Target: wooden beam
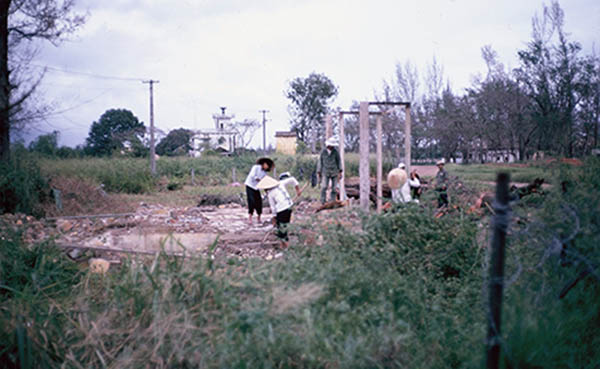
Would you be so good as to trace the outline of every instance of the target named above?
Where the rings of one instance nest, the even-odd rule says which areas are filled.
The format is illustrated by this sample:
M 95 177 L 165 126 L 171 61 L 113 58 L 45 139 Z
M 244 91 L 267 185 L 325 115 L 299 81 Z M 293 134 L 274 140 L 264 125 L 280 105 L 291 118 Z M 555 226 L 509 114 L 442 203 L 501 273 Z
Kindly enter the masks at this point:
M 405 110 L 405 158 L 406 172 L 410 179 L 411 161 L 411 117 L 410 106 L 407 106 Z
M 408 108 L 412 105 L 411 104 L 410 102 L 392 102 L 386 101 L 382 102 L 378 102 L 374 101 L 376 102 L 368 102 L 369 105 L 382 105 L 399 106 L 403 106 Z
M 116 213 L 114 214 L 101 214 L 87 215 L 71 216 L 67 216 L 49 217 L 45 219 L 47 220 L 69 220 L 82 219 L 105 218 L 111 218 L 135 216 L 137 214 L 135 213 Z
M 345 131 L 343 114 L 340 112 L 338 116 L 339 138 L 339 152 L 342 171 L 342 175 L 340 181 L 340 200 L 346 200 L 345 181 Z
M 377 141 L 376 146 L 377 166 L 377 170 L 376 187 L 377 185 L 376 194 L 377 199 L 376 201 L 377 209 L 377 213 L 381 213 L 382 209 L 382 154 L 382 115 L 378 115 L 376 121 L 376 139 Z
M 326 114 L 325 119 L 325 139 L 328 139 L 333 135 L 332 118 L 331 114 Z
M 369 169 L 369 102 L 360 102 L 359 126 L 360 128 L 359 143 L 360 160 L 359 165 L 360 187 L 360 206 L 363 211 L 369 211 L 370 174 Z
M 361 113 L 358 111 L 340 111 L 340 114 L 347 115 L 358 115 Z M 369 112 L 369 115 L 380 115 L 384 114 L 384 112 Z

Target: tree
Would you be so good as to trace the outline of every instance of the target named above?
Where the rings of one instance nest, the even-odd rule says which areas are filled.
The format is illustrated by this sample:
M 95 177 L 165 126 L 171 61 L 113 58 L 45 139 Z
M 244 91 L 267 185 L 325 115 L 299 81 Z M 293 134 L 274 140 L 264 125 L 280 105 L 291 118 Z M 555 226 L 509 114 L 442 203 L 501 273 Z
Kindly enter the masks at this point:
M 145 130 L 144 124 L 138 120 L 131 111 L 124 109 L 109 109 L 100 117 L 99 121 L 93 123 L 90 130 L 88 138 L 86 140 L 86 151 L 91 154 L 96 156 L 111 155 L 115 150 L 132 149 L 137 147 L 141 144 Z
M 31 142 L 29 146 L 29 150 L 43 155 L 50 156 L 56 156 L 58 149 L 58 141 L 59 131 L 54 131 L 48 134 L 38 136 L 35 140 Z
M 255 119 L 245 119 L 242 121 L 234 123 L 232 128 L 238 135 L 240 141 L 237 146 L 243 148 L 247 148 L 255 134 L 257 130 L 261 127 L 261 123 Z
M 533 40 L 529 42 L 526 49 L 518 52 L 520 66 L 515 71 L 519 81 L 524 87 L 526 92 L 535 103 L 534 120 L 537 126 L 537 148 L 552 151 L 562 155 L 570 156 L 574 154 L 580 132 L 577 113 L 581 108 L 581 103 L 589 92 L 590 76 L 586 74 L 587 59 L 579 55 L 582 46 L 578 43 L 568 40 L 567 34 L 564 30 L 564 13 L 557 1 L 553 1 L 549 7 L 545 6 L 542 17 L 533 17 Z
M 84 23 L 84 17 L 73 12 L 75 0 L 0 0 L 0 160 L 8 161 L 10 150 L 10 133 L 11 125 L 18 115 L 23 119 L 23 109 L 28 99 L 32 96 L 41 78 L 31 79 L 31 74 L 24 66 L 33 55 L 31 43 L 36 40 L 45 40 L 57 44 L 65 39 L 66 35 L 72 33 Z
M 338 93 L 337 87 L 333 83 L 327 76 L 313 72 L 308 77 L 304 78 L 299 77 L 291 81 L 286 92 L 286 97 L 291 100 L 288 110 L 291 116 L 291 129 L 298 134 L 299 139 L 305 143 L 312 142 L 313 150 L 316 143 L 324 134 L 324 124 L 323 119 L 328 110 L 328 105 L 331 101 Z
M 162 156 L 164 155 L 169 156 L 184 155 L 188 153 L 192 148 L 190 144 L 190 141 L 193 135 L 193 131 L 183 128 L 172 130 L 162 139 L 156 147 L 156 153 Z

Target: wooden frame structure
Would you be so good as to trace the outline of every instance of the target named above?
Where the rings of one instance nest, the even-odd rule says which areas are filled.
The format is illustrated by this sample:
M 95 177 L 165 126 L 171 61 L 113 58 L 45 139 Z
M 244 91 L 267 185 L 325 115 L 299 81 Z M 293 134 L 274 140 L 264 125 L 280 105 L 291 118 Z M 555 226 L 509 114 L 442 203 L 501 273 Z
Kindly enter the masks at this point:
M 340 183 L 340 200 L 346 200 L 344 174 L 345 176 L 345 147 L 344 124 L 344 115 L 359 115 L 359 124 L 360 136 L 359 143 L 360 161 L 359 165 L 360 187 L 360 207 L 365 211 L 369 210 L 370 177 L 369 154 L 369 117 L 374 114 L 377 118 L 376 123 L 376 136 L 377 144 L 376 148 L 377 164 L 376 182 L 377 184 L 377 213 L 381 212 L 382 206 L 382 184 L 383 180 L 382 161 L 382 117 L 399 106 L 403 106 L 405 111 L 405 163 L 407 173 L 410 173 L 411 151 L 411 127 L 410 102 L 392 102 L 386 101 L 382 102 L 360 102 L 359 111 L 338 111 L 339 143 L 339 151 L 343 174 Z M 325 124 L 326 138 L 331 137 L 333 133 L 332 124 L 332 117 L 328 114 L 325 119 Z M 384 106 L 392 107 L 386 111 L 378 112 L 369 112 L 369 105 Z

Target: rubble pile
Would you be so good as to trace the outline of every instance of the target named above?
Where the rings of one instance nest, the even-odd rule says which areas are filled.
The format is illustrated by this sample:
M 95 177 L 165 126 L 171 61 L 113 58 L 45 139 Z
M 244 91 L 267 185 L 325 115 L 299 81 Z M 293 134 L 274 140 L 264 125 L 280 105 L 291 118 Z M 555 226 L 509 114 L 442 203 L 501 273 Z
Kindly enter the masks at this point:
M 45 221 L 36 219 L 35 217 L 22 214 L 14 214 L 9 213 L 0 215 L 0 228 L 4 228 L 9 229 L 14 232 L 14 235 L 19 235 L 24 243 L 28 244 L 41 242 L 57 234 L 56 230 L 53 226 L 49 225 Z M 3 233 L 6 237 L 9 234 Z
M 274 227 L 271 222 L 272 214 L 267 206 L 263 211 L 262 221 L 259 225 L 255 216 L 253 224 L 249 224 L 246 208 L 236 202 L 226 204 L 185 207 L 173 207 L 156 204 L 140 203 L 135 212 L 130 213 L 69 216 L 62 216 L 38 220 L 30 216 L 6 214 L 0 217 L 0 224 L 20 230 L 19 234 L 26 243 L 36 243 L 52 238 L 72 259 L 83 260 L 100 256 L 116 264 L 124 254 L 153 254 L 161 250 L 174 255 L 192 255 L 216 258 L 224 257 L 276 259 L 284 255 L 279 248 L 279 242 L 274 233 Z M 315 219 L 315 211 L 320 204 L 307 198 L 300 198 L 294 207 L 293 224 L 309 223 L 316 220 L 317 224 L 326 225 L 325 218 Z M 304 229 L 300 227 L 290 232 L 290 238 L 301 240 L 308 238 L 300 232 L 316 232 L 315 226 Z

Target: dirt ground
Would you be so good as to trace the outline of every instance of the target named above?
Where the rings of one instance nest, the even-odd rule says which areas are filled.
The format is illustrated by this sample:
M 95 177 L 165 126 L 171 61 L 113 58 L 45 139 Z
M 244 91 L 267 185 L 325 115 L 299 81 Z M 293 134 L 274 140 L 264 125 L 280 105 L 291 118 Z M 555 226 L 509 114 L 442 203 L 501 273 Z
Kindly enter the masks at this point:
M 415 169 L 420 176 L 431 177 L 435 177 L 436 173 L 438 172 L 438 168 L 434 165 L 411 165 L 411 171 Z
M 115 214 L 100 214 L 92 215 L 51 217 L 40 221 L 24 216 L 9 216 L 7 222 L 17 225 L 29 224 L 23 235 L 27 242 L 40 241 L 50 237 L 54 238 L 58 245 L 66 249 L 71 257 L 77 259 L 92 255 L 102 257 L 117 262 L 124 255 L 132 254 L 153 255 L 162 250 L 170 254 L 208 257 L 213 258 L 260 258 L 268 260 L 280 258 L 285 252 L 279 248 L 280 244 L 274 233 L 274 228 L 270 221 L 272 216 L 267 206 L 261 223 L 248 223 L 247 210 L 242 204 L 244 199 L 237 196 L 203 195 L 198 198 L 195 206 L 178 206 L 141 202 L 137 206 L 119 207 L 117 198 L 90 186 L 78 185 L 86 191 L 71 191 L 75 194 L 67 197 L 63 205 L 77 214 L 85 214 L 86 208 L 80 208 L 79 203 L 87 203 L 79 197 L 114 206 L 100 209 L 104 212 L 115 212 Z M 343 226 L 350 230 L 360 222 L 351 222 L 347 208 L 316 213 L 319 203 L 313 199 L 302 197 L 294 207 L 291 236 L 292 242 L 299 240 L 305 244 L 320 244 L 318 228 L 333 222 L 344 222 Z M 423 177 L 433 177 L 438 172 L 435 165 L 414 165 L 414 169 Z M 465 204 L 473 202 L 479 194 L 461 184 L 457 196 L 464 192 Z M 73 188 L 72 183 L 65 183 L 63 193 L 69 194 L 68 187 Z
M 262 223 L 258 223 L 255 215 L 253 223 L 249 225 L 247 209 L 236 203 L 223 204 L 218 206 L 172 207 L 155 204 L 141 203 L 135 212 L 102 216 L 59 217 L 50 219 L 48 227 L 60 246 L 70 251 L 71 255 L 76 258 L 87 253 L 92 252 L 115 262 L 120 257 L 127 254 L 143 254 L 151 255 L 162 250 L 170 254 L 221 258 L 225 257 L 275 259 L 283 256 L 279 241 L 274 234 L 274 228 L 271 222 L 272 215 L 267 207 L 263 209 Z M 315 214 L 318 203 L 310 200 L 302 199 L 295 205 L 292 217 L 292 224 L 296 225 L 308 223 L 318 217 L 325 219 L 331 214 Z M 290 235 L 292 241 L 297 240 L 299 235 L 297 229 L 293 228 Z M 302 239 L 311 239 L 313 231 L 303 231 Z M 314 235 L 311 242 L 318 242 Z

